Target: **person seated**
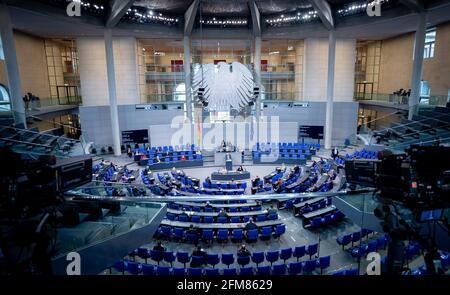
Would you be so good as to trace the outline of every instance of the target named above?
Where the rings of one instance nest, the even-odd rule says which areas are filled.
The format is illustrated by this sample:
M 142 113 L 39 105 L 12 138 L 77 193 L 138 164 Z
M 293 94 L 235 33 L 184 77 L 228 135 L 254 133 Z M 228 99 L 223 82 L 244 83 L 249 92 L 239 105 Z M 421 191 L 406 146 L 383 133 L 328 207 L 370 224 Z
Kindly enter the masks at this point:
M 212 204 L 211 206 L 210 201 L 207 201 L 204 207 L 207 208 L 205 207 L 212 208 Z
M 237 256 L 240 257 L 249 257 L 251 254 L 249 250 L 247 249 L 245 244 L 242 244 L 238 251 L 237 252 Z
M 132 150 L 130 145 L 127 145 L 127 154 L 131 159 L 133 155 L 132 153 Z
M 195 249 L 192 253 L 192 256 L 202 257 L 203 259 L 203 263 L 199 263 L 199 265 L 193 265 L 192 261 L 190 267 L 200 267 L 206 264 L 207 257 L 207 253 L 206 252 L 201 246 L 197 246 L 196 251 Z
M 151 149 L 150 145 L 147 145 L 146 148 L 147 154 Z
M 156 245 L 153 248 L 154 251 L 158 251 L 163 252 L 165 251 L 165 247 L 162 246 L 162 242 L 160 241 L 158 241 Z
M 181 161 L 186 161 L 186 159 L 185 155 L 182 155 L 180 158 Z
M 266 184 L 265 182 L 264 189 L 268 191 L 272 189 L 272 187 L 271 183 L 267 182 Z
M 186 216 L 187 219 L 189 219 L 189 215 L 187 213 L 185 208 L 183 208 L 182 211 L 182 213 L 180 213 L 179 218 L 182 216 Z
M 259 176 L 256 176 L 254 180 L 252 182 L 252 187 L 257 187 L 259 183 L 260 179 Z
M 222 208 L 219 213 L 218 216 L 219 217 L 228 217 L 228 215 L 226 211 Z
M 244 172 L 245 170 L 243 166 L 241 164 L 237 169 L 238 172 Z
M 258 226 L 254 223 L 253 218 L 250 218 L 248 224 L 247 222 L 244 228 L 244 229 L 247 233 L 249 230 L 258 229 Z
M 205 183 L 209 186 L 211 186 L 211 182 L 212 184 L 210 177 L 209 176 L 205 179 Z
M 269 209 L 267 211 L 267 215 L 276 214 L 277 214 L 277 211 L 273 206 L 272 204 Z
M 161 163 L 161 161 L 158 155 L 157 155 L 155 159 L 156 161 L 156 163 Z

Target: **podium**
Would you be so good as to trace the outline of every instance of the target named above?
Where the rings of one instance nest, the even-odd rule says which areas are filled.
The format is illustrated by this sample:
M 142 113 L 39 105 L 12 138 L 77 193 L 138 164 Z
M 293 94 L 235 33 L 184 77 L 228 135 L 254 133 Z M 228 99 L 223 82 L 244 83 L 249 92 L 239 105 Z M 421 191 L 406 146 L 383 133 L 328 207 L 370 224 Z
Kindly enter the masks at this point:
M 232 160 L 233 159 L 227 159 L 225 162 L 226 165 L 225 166 L 227 171 L 232 171 L 232 165 L 233 167 Z

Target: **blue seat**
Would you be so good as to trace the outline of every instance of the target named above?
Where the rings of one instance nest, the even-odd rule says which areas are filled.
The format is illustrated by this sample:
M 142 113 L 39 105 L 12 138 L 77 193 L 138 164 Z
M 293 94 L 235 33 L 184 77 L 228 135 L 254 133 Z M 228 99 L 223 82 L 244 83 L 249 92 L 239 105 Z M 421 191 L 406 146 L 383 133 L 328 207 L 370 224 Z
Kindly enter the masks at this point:
M 275 264 L 277 265 L 273 265 L 272 270 L 272 275 L 284 275 L 286 272 L 286 265 L 284 264 Z
M 191 243 L 197 244 L 198 242 L 199 237 L 197 232 L 193 233 L 187 233 L 186 236 L 186 242 Z
M 323 256 L 325 257 L 320 257 L 317 261 L 317 267 L 319 267 L 321 271 L 321 275 L 323 272 L 323 270 L 331 266 L 330 265 L 331 256 Z
M 164 266 L 157 266 L 157 270 L 156 271 L 157 275 L 170 275 L 170 267 Z
M 266 216 L 264 215 L 258 215 L 256 219 L 256 222 L 261 222 L 266 221 Z
M 345 271 L 345 275 L 358 275 L 358 268 L 352 268 L 354 269 L 350 269 Z
M 316 263 L 316 259 L 312 259 L 314 260 L 306 260 L 303 264 L 303 272 L 306 273 L 310 273 L 314 271 L 316 267 L 317 261 Z
M 188 269 L 188 275 L 193 276 L 200 276 L 204 273 L 203 272 L 202 268 L 196 267 L 194 268 L 192 267 Z
M 278 218 L 278 214 L 276 213 L 271 213 L 273 214 L 269 214 L 267 217 L 267 220 L 277 220 Z
M 220 261 L 220 259 L 218 254 L 214 254 L 210 253 L 212 254 L 207 254 L 207 264 L 211 265 L 212 267 L 213 265 L 213 269 Z
M 386 249 L 387 243 L 387 237 L 385 236 L 381 236 L 383 237 L 379 237 L 376 241 L 377 241 L 377 248 L 378 250 L 382 249 Z
M 253 267 L 241 267 L 239 273 L 239 275 L 247 276 L 251 276 L 254 275 L 253 271 Z
M 261 231 L 261 236 L 259 237 L 263 240 L 264 239 L 270 239 L 272 234 L 272 228 L 269 226 L 265 227 L 263 227 Z
M 172 270 L 172 274 L 176 276 L 185 276 L 186 274 L 186 269 L 182 267 L 174 267 Z
M 240 217 L 238 216 L 235 216 L 231 217 L 231 223 L 240 223 L 241 221 L 240 222 Z
M 205 216 L 203 222 L 204 223 L 213 223 L 214 221 L 213 217 L 209 216 Z
M 211 268 L 206 268 L 205 271 L 205 275 L 208 276 L 218 276 L 219 274 L 219 269 Z
M 311 227 L 314 228 L 320 228 L 322 224 L 322 218 L 320 217 L 314 217 L 310 222 Z
M 196 223 L 200 223 L 201 221 L 201 220 L 200 216 L 196 215 L 193 215 L 191 218 L 191 222 Z
M 175 239 L 182 240 L 184 238 L 185 230 L 182 228 L 174 228 L 173 232 L 173 236 Z
M 295 262 L 293 263 L 289 263 L 288 270 L 289 274 L 293 275 L 298 274 L 302 272 L 302 266 L 303 266 L 302 262 Z
M 156 271 L 156 267 L 153 265 L 146 264 L 142 264 L 141 266 L 142 274 L 145 275 L 155 275 Z
M 117 262 L 111 267 L 117 271 L 122 272 L 122 275 L 126 269 L 126 263 L 122 260 Z
M 128 261 L 126 264 L 127 270 L 130 274 L 137 275 L 141 272 L 141 264 L 134 262 Z
M 244 236 L 243 230 L 241 229 L 233 229 L 232 232 L 232 239 L 235 241 L 239 241 L 239 242 L 243 240 Z
M 167 238 L 171 236 L 172 234 L 172 228 L 169 226 L 160 226 L 158 230 L 158 235 L 159 237 L 163 237 Z
M 256 241 L 258 238 L 258 229 L 251 229 L 253 230 L 248 230 L 247 235 L 247 240 L 250 241 Z
M 286 228 L 285 224 L 280 224 L 275 226 L 275 231 L 274 233 L 275 237 L 279 237 L 278 238 L 285 233 L 286 229 Z
M 177 261 L 184 264 L 184 267 L 186 267 L 186 262 L 187 264 L 190 260 L 190 257 L 188 252 L 177 252 L 176 257 L 177 255 Z
M 280 252 L 280 258 L 283 259 L 285 264 L 286 264 L 286 260 L 290 259 L 292 256 L 292 252 L 293 254 L 292 248 L 284 248 L 286 249 L 281 249 Z
M 257 275 L 270 275 L 270 270 L 271 270 L 270 266 L 258 266 L 257 269 Z
M 294 249 L 293 257 L 297 258 L 297 261 L 299 261 L 299 259 L 303 257 L 306 253 L 306 247 L 304 246 L 296 246 Z
M 150 250 L 150 258 L 155 261 L 159 264 L 164 258 L 164 252 L 157 250 Z
M 150 258 L 151 254 L 147 248 L 143 248 L 141 247 L 137 249 L 137 256 L 141 258 L 141 259 L 145 259 L 145 260 L 147 264 L 147 259 Z
M 336 238 L 336 242 L 340 245 L 342 245 L 343 250 L 347 244 L 348 245 L 352 240 L 352 235 L 350 234 L 349 234 L 339 237 Z
M 366 254 L 367 245 L 362 245 L 360 246 L 355 248 L 351 250 L 351 253 L 352 257 L 360 258 L 365 256 Z
M 225 268 L 227 269 L 223 269 L 223 275 L 226 276 L 236 276 L 237 272 L 236 268 Z
M 175 262 L 176 257 L 174 253 L 171 251 L 165 251 L 163 255 L 163 257 L 164 261 L 170 263 L 172 267 L 174 260 Z
M 228 241 L 228 230 L 226 229 L 219 229 L 218 231 L 217 240 L 220 242 Z
M 215 212 L 213 211 L 215 210 L 211 207 L 205 207 L 204 210 L 204 212 L 211 213 Z
M 264 261 L 265 257 L 264 252 L 253 252 L 251 258 L 253 263 L 254 262 L 257 266 Z
M 191 256 L 191 258 L 190 267 L 193 268 L 202 267 L 205 263 L 206 262 L 204 257 L 202 256 Z
M 359 241 L 361 238 L 361 232 L 357 231 L 357 232 L 352 233 L 352 248 L 354 244 L 354 243 Z
M 337 271 L 333 273 L 331 274 L 333 275 L 345 275 L 346 271 L 347 270 L 339 270 L 341 271 Z
M 214 233 L 212 229 L 204 229 L 202 232 L 202 239 L 208 242 L 209 241 L 213 241 L 214 237 Z
M 271 263 L 272 266 L 273 262 L 277 261 L 279 258 L 279 251 L 268 251 L 266 254 L 266 260 Z
M 312 244 L 307 246 L 306 249 L 306 255 L 307 253 L 310 257 L 311 260 L 312 255 L 317 254 L 318 248 L 318 244 L 316 243 L 317 244 Z
M 233 254 L 225 253 L 223 254 L 222 255 L 221 260 L 223 264 L 227 265 L 228 269 L 230 266 L 230 265 L 234 263 L 234 256 Z
M 243 267 L 250 263 L 250 256 L 237 256 L 237 263 L 242 267 Z
M 217 219 L 218 224 L 219 223 L 226 223 L 228 222 L 228 218 L 223 216 L 219 217 Z
M 171 214 L 170 212 L 166 214 L 167 219 L 172 220 L 170 221 L 175 221 L 176 217 L 176 215 L 172 213 Z
M 372 240 L 374 241 L 370 241 L 367 245 L 367 249 L 366 252 L 369 253 L 378 251 L 377 250 L 377 242 L 376 240 Z

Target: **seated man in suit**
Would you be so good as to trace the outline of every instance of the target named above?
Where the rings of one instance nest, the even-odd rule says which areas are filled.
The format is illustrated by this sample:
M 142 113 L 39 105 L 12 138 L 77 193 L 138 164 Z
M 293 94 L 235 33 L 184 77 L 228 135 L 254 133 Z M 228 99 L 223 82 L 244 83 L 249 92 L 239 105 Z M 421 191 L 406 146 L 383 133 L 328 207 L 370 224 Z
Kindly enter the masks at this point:
M 241 245 L 241 246 L 237 252 L 237 256 L 240 257 L 249 257 L 251 254 L 249 250 L 247 249 L 245 244 Z
M 185 217 L 189 219 L 189 215 L 187 213 L 185 207 L 184 209 L 183 207 L 182 212 L 179 216 L 179 218 L 182 216 L 187 216 Z
M 258 229 L 258 226 L 254 223 L 253 218 L 250 218 L 248 223 L 245 225 L 244 229 L 247 233 L 249 230 Z
M 153 248 L 154 251 L 158 251 L 163 252 L 165 251 L 165 249 L 162 245 L 162 242 L 160 241 L 158 241 L 156 245 Z
M 192 240 L 198 241 L 199 235 L 199 230 L 194 228 L 194 226 L 192 223 L 187 231 L 186 229 L 186 236 L 191 235 L 196 236 L 194 237 L 197 237 Z
M 219 213 L 218 216 L 221 217 L 228 217 L 228 215 L 226 211 L 222 208 Z
M 207 254 L 205 250 L 200 247 L 202 246 L 197 246 L 196 251 L 195 249 L 192 253 L 192 256 L 196 256 L 204 258 L 203 259 L 203 263 L 202 263 L 198 265 L 193 265 L 192 261 L 190 267 L 199 267 L 203 266 L 206 262 L 207 258 Z
M 205 179 L 205 183 L 209 185 L 207 186 L 211 186 L 211 182 L 212 184 L 210 177 L 209 176 Z
M 267 215 L 276 214 L 277 214 L 277 211 L 273 206 L 272 204 L 269 209 L 267 211 Z

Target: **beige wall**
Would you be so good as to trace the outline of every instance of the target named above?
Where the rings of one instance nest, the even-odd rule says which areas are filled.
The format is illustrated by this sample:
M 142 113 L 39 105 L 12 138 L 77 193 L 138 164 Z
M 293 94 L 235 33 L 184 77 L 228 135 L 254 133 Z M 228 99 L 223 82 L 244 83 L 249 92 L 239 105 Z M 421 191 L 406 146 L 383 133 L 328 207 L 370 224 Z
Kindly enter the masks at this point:
M 31 92 L 42 99 L 50 97 L 50 93 L 48 75 L 48 71 L 46 61 L 44 42 L 44 39 L 32 36 L 18 31 L 14 31 L 14 34 L 16 50 L 23 95 L 27 92 Z M 8 87 L 8 77 L 7 77 L 5 61 L 1 60 L 0 63 L 0 82 Z
M 43 99 L 50 97 L 50 93 L 48 75 L 48 71 L 45 52 L 44 39 L 36 37 L 17 31 L 14 32 L 14 33 L 17 56 L 23 95 L 27 92 L 31 92 L 35 95 Z
M 450 23 L 448 23 L 437 27 L 436 36 L 436 42 L 434 56 L 433 58 L 424 60 L 423 73 L 423 79 L 429 82 L 431 93 L 431 95 L 440 95 L 447 96 L 450 88 Z
M 410 85 L 412 73 L 414 38 L 414 33 L 410 33 L 382 41 L 381 52 L 380 78 L 379 93 L 392 93 L 400 88 L 409 89 Z M 447 96 L 450 85 L 450 22 L 437 27 L 435 51 L 433 58 L 428 59 L 424 59 L 423 68 L 423 80 L 428 81 L 432 95 L 442 95 Z

